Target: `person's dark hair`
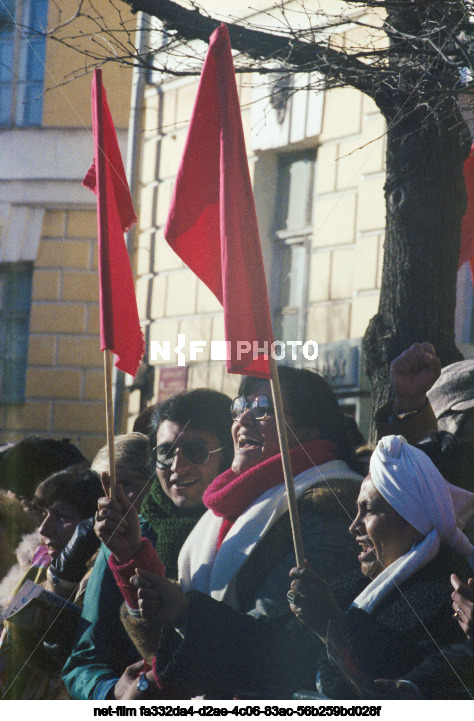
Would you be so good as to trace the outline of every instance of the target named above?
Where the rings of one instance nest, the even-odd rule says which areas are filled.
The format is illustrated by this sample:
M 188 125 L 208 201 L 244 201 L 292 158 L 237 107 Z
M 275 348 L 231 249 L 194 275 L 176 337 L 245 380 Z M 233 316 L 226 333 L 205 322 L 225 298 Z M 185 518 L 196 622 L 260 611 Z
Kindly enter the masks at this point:
M 14 492 L 30 501 L 38 484 L 52 474 L 74 464 L 85 462 L 86 459 L 76 446 L 66 438 L 60 440 L 33 436 L 29 436 L 3 449 L 0 455 L 0 487 Z
M 152 443 L 156 446 L 156 432 L 159 426 L 163 421 L 168 420 L 177 424 L 195 429 L 203 430 L 213 433 L 219 440 L 220 444 L 223 448 L 223 460 L 220 471 L 221 472 L 229 468 L 233 460 L 234 450 L 231 434 L 232 420 L 230 409 L 231 403 L 231 398 L 220 392 L 205 387 L 193 390 L 185 391 L 168 399 L 156 407 L 152 423 L 153 430 Z
M 51 475 L 39 484 L 34 495 L 32 505 L 39 510 L 43 510 L 58 501 L 64 501 L 68 502 L 77 508 L 83 519 L 93 516 L 97 508 L 97 501 L 104 494 L 98 474 L 90 469 L 88 464 L 77 464 Z
M 354 416 L 344 413 L 344 420 L 346 432 L 351 442 L 354 449 L 356 449 L 367 444 L 367 440 L 360 429 L 356 420 Z
M 156 412 L 157 406 L 154 404 L 149 406 L 142 410 L 136 418 L 133 424 L 132 431 L 144 434 L 148 437 L 152 434 L 153 430 L 153 417 Z
M 324 377 L 315 371 L 307 369 L 299 369 L 288 366 L 278 366 L 278 374 L 281 386 L 285 393 L 286 402 L 289 406 L 288 410 L 299 426 L 310 426 L 318 428 L 320 438 L 332 441 L 336 444 L 338 451 L 338 457 L 356 467 L 354 452 L 346 431 L 343 411 L 338 404 L 337 399 L 329 384 Z M 239 389 L 239 395 L 248 396 L 262 380 L 258 378 L 245 376 L 242 380 Z
M 474 491 L 474 444 L 468 440 L 462 439 L 446 431 L 436 431 L 429 434 L 422 441 L 412 444 L 424 452 L 431 460 L 446 480 L 455 485 L 470 491 Z

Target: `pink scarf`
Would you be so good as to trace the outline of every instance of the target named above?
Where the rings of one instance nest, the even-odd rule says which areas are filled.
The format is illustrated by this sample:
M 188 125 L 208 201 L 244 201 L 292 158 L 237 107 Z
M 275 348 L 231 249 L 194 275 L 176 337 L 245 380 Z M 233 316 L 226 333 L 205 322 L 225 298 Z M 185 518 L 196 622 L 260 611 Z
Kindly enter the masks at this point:
M 203 496 L 203 502 L 205 506 L 212 510 L 215 515 L 224 519 L 219 536 L 219 545 L 235 521 L 245 510 L 252 503 L 267 490 L 284 482 L 283 468 L 280 453 L 238 475 L 230 469 L 216 477 L 206 490 Z M 290 458 L 293 475 L 295 477 L 309 468 L 320 465 L 336 459 L 336 446 L 333 442 L 326 440 L 313 440 L 293 446 L 290 450 Z

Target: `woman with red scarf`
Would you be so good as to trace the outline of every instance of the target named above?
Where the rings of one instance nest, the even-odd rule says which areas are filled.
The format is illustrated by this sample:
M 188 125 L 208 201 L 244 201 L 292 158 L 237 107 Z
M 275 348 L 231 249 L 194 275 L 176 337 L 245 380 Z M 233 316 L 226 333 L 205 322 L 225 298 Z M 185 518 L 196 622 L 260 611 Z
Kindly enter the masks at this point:
M 135 588 L 138 597 L 128 605 L 138 607 L 146 623 L 161 632 L 158 647 L 142 648 L 144 655 L 153 661 L 153 671 L 148 673 L 148 697 L 179 698 L 205 694 L 209 698 L 232 698 L 241 694 L 284 699 L 314 679 L 315 644 L 319 641 L 291 621 L 286 596 L 288 573 L 294 557 L 281 460 L 269 381 L 245 377 L 232 404 L 234 452 L 233 467 L 216 478 L 208 487 L 202 499 L 208 509 L 186 540 L 179 556 L 179 586 L 148 571 L 137 554 L 137 575 L 124 579 L 119 564 L 110 564 L 121 587 Z M 305 555 L 312 568 L 327 580 L 357 567 L 357 548 L 347 529 L 355 507 L 361 476 L 350 468 L 352 450 L 345 434 L 343 414 L 326 380 L 310 370 L 279 367 L 279 374 Z M 130 697 L 139 698 L 142 691 L 130 688 Z M 171 453 L 180 454 L 179 442 Z

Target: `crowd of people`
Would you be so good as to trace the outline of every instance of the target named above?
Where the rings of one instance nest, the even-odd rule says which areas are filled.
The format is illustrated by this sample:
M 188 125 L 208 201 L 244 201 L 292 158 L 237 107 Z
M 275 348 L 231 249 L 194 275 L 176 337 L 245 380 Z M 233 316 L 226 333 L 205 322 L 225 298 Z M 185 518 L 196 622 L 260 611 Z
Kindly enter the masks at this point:
M 147 409 L 136 421 L 133 432 L 114 438 L 116 485 L 110 488 L 108 447 L 101 448 L 90 464 L 71 443 L 28 439 L 0 450 L 0 611 L 4 619 L 0 642 L 0 695 L 7 699 L 280 699 L 303 698 L 474 699 L 473 639 L 474 635 L 474 361 L 463 361 L 442 369 L 432 345 L 417 342 L 391 363 L 392 401 L 375 413 L 378 442 L 370 446 L 344 415 L 328 382 L 316 371 L 280 366 L 278 371 L 305 562 L 297 568 L 270 381 L 244 376 L 235 399 L 208 388 L 186 391 Z M 69 622 L 44 623 L 45 608 L 61 597 Z

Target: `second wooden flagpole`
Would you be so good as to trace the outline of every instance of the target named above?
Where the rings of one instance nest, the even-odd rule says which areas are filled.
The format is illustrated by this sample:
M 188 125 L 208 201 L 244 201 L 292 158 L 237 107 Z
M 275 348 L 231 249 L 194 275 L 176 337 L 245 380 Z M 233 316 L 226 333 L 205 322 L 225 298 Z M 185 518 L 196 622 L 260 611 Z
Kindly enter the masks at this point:
M 112 389 L 112 375 L 111 371 L 112 361 L 110 349 L 105 349 L 104 354 L 104 367 L 105 389 L 106 411 L 106 426 L 109 463 L 110 491 L 110 497 L 115 499 L 116 480 L 114 442 L 113 402 Z
M 301 568 L 305 566 L 304 559 L 304 552 L 293 477 L 291 466 L 282 399 L 277 367 L 275 359 L 270 355 L 269 359 L 271 376 L 270 381 L 278 435 L 282 460 L 291 526 L 297 566 Z

